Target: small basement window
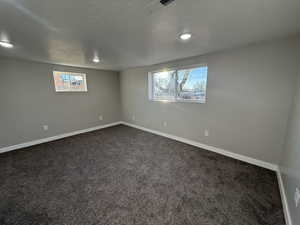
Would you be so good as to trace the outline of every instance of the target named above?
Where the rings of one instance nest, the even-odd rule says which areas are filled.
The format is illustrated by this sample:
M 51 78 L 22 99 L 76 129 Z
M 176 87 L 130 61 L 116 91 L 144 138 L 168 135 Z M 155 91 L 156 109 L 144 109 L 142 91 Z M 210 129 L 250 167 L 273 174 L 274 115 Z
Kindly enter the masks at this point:
M 86 74 L 82 73 L 63 72 L 59 71 L 53 71 L 53 73 L 55 88 L 56 92 L 87 92 L 87 85 L 86 78 Z
M 206 94 L 207 78 L 208 68 L 205 64 L 201 66 L 182 68 L 173 70 L 152 72 L 149 73 L 148 81 L 149 83 L 149 100 L 160 101 L 183 102 L 187 102 L 206 103 Z

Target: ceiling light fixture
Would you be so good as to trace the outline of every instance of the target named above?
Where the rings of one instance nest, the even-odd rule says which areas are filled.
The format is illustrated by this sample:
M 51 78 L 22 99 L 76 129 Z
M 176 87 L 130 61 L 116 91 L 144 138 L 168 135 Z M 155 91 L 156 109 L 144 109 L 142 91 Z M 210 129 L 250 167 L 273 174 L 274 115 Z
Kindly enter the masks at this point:
M 189 33 L 184 33 L 180 35 L 180 39 L 184 41 L 189 40 L 190 39 L 192 35 Z
M 9 43 L 10 42 L 0 41 L 0 46 L 6 48 L 13 48 L 13 44 Z
M 93 59 L 94 64 L 95 63 L 99 63 L 100 61 L 99 57 L 95 56 Z

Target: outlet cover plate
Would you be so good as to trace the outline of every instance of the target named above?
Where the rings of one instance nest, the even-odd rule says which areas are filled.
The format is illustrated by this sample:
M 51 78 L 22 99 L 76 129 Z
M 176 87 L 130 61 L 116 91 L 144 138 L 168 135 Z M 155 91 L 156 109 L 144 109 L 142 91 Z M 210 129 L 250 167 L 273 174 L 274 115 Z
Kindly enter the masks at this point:
M 207 137 L 209 136 L 209 131 L 210 130 L 206 129 L 204 131 L 204 136 Z

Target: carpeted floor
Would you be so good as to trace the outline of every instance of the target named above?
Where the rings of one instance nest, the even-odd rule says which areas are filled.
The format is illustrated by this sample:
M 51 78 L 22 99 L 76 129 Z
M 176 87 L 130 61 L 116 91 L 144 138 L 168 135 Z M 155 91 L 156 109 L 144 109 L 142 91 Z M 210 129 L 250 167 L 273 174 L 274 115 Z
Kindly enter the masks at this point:
M 27 148 L 23 150 L 0 154 L 0 225 L 6 225 L 285 225 L 276 176 L 274 172 L 175 141 L 125 126 L 120 125 L 109 128 Z

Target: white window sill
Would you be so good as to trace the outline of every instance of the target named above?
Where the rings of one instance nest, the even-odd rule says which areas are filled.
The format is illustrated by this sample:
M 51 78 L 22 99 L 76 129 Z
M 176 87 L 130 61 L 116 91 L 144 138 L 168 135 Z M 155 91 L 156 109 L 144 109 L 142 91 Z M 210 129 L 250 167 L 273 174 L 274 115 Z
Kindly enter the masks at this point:
M 204 101 L 200 100 L 171 100 L 155 99 L 150 99 L 148 100 L 156 102 L 171 103 L 197 103 L 204 104 L 206 103 L 205 99 Z

